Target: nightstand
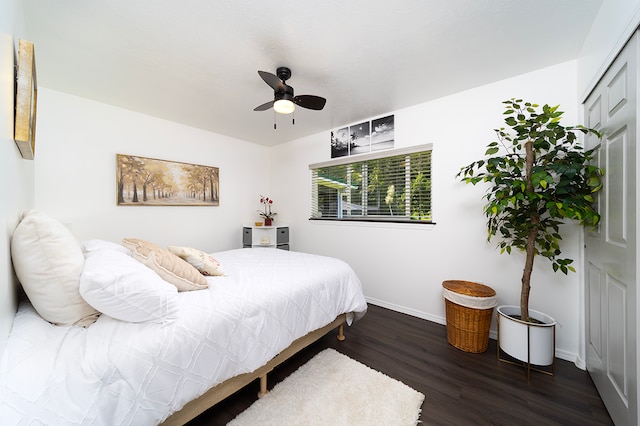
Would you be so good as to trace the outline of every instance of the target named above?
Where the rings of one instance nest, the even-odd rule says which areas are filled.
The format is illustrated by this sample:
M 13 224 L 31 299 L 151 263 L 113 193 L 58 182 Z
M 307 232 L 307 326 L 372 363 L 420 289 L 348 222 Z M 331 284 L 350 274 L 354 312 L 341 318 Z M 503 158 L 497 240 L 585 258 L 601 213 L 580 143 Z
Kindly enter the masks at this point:
M 280 225 L 276 226 L 244 226 L 242 240 L 244 248 L 275 248 L 289 250 L 289 227 L 285 225 Z

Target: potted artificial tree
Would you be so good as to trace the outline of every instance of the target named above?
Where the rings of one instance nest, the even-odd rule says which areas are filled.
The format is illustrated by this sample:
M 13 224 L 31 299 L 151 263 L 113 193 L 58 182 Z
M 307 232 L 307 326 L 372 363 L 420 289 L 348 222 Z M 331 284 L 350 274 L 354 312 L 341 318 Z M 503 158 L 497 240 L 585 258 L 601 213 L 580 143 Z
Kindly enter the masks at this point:
M 525 262 L 521 283 L 520 307 L 498 306 L 498 347 L 511 356 L 528 364 L 547 366 L 553 362 L 555 347 L 555 321 L 550 317 L 529 309 L 529 300 L 531 277 L 536 256 L 542 256 L 550 260 L 554 271 L 575 272 L 571 259 L 561 258 L 559 226 L 567 219 L 577 220 L 584 227 L 597 227 L 600 217 L 594 206 L 594 194 L 601 189 L 602 170 L 591 164 L 593 150 L 585 151 L 578 141 L 577 133 L 600 135 L 597 131 L 580 125 L 567 127 L 560 124 L 562 112 L 555 106 L 533 104 L 519 99 L 506 100 L 505 127 L 495 130 L 498 140 L 490 143 L 485 153 L 485 159 L 474 162 L 461 169 L 457 176 L 467 183 L 488 182 L 484 212 L 488 219 L 488 240 L 499 234 L 500 253 L 511 254 L 514 248 L 525 253 Z M 551 321 L 548 333 L 542 326 Z M 551 348 L 540 348 L 544 343 Z

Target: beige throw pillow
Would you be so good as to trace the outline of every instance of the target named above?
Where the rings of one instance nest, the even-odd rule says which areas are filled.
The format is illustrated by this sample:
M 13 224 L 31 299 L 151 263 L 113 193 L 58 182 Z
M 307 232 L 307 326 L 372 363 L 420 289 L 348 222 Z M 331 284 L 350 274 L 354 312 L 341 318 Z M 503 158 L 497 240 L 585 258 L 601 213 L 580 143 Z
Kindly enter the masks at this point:
M 169 251 L 186 261 L 194 267 L 202 274 L 208 276 L 220 276 L 224 275 L 224 271 L 220 263 L 215 258 L 204 252 L 190 247 L 168 246 Z
M 132 238 L 124 238 L 123 245 L 132 251 L 134 258 L 153 270 L 162 278 L 166 281 L 176 286 L 179 291 L 187 291 L 204 289 L 208 288 L 208 284 L 206 280 L 198 270 L 179 257 L 153 243 L 144 240 Z

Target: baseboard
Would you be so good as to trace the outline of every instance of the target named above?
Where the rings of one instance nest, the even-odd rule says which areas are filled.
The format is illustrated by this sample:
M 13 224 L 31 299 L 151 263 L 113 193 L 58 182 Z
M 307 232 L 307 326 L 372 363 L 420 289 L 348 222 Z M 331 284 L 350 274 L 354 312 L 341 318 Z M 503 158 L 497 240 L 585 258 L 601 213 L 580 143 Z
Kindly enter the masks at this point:
M 409 308 L 403 306 L 390 303 L 375 298 L 365 297 L 368 303 L 395 311 L 430 321 L 443 325 L 446 325 L 446 318 L 433 315 L 424 312 Z
M 586 361 L 579 356 L 577 356 L 574 362 L 575 366 L 579 368 L 586 371 Z
M 378 306 L 426 320 L 437 323 L 442 325 L 446 325 L 446 317 L 442 317 L 434 315 L 421 311 L 369 297 L 366 297 L 367 302 L 372 304 Z M 574 363 L 576 367 L 585 370 L 586 366 L 584 360 L 580 359 L 576 353 L 560 350 L 556 348 L 555 356 L 560 359 Z M 497 330 L 490 330 L 489 337 L 494 340 L 497 340 Z

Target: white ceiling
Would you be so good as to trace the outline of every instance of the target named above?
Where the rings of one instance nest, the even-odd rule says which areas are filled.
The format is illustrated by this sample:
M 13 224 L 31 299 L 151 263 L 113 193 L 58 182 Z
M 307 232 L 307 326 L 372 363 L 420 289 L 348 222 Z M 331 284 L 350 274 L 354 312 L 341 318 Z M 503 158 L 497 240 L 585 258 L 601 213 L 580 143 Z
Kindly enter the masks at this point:
M 38 85 L 260 144 L 270 146 L 380 115 L 460 91 L 576 58 L 602 0 L 272 0 L 24 0 L 27 38 L 35 43 Z M 288 84 L 295 88 L 296 94 L 314 94 L 328 99 L 322 112 L 297 108 L 293 127 L 289 116 L 277 116 L 277 130 L 273 129 L 274 111 L 254 112 L 252 108 L 273 99 L 273 90 L 258 76 L 257 69 L 275 73 L 278 66 L 288 66 L 293 72 Z

